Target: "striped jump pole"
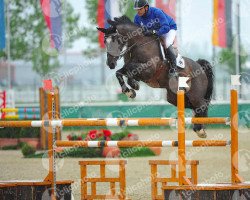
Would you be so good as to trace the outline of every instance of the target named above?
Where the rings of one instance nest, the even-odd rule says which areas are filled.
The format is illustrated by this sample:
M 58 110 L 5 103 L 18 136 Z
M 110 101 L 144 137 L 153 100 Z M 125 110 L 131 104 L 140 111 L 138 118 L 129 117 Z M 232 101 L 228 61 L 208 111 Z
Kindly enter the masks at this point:
M 29 119 L 40 119 L 40 115 L 36 114 L 20 114 L 16 115 L 7 115 L 6 114 L 5 119 L 11 120 L 9 119 L 13 120 L 15 120 L 22 119 L 20 120 Z
M 59 147 L 86 147 L 90 148 L 99 147 L 178 147 L 183 144 L 180 144 L 180 142 L 172 140 L 166 141 L 107 141 L 103 140 L 105 141 L 56 141 L 56 146 Z M 184 143 L 184 147 L 210 147 L 229 146 L 231 143 L 231 141 L 217 140 L 185 140 Z
M 55 127 L 69 127 L 74 126 L 78 127 L 91 126 L 112 126 L 116 127 L 123 126 L 174 126 L 177 124 L 178 120 L 173 118 L 138 118 L 140 119 L 135 118 L 131 119 L 127 118 L 118 118 L 96 119 L 92 118 L 86 119 L 82 119 L 78 118 L 80 119 L 67 119 L 59 120 L 61 119 L 45 120 L 47 119 L 40 120 L 36 120 L 14 121 L 0 121 L 0 127 L 35 127 L 50 126 L 48 125 Z M 202 123 L 213 124 L 221 124 L 230 125 L 230 121 L 229 118 L 207 118 L 209 119 L 203 118 L 185 118 L 185 124 L 198 124 Z
M 40 113 L 40 109 L 34 108 L 3 108 L 2 107 L 1 112 L 10 113 L 10 112 L 21 113 L 27 113 L 32 114 L 36 113 L 38 114 Z
M 3 119 L 9 120 L 26 119 L 40 119 L 40 110 L 36 108 L 2 108 L 0 111 L 1 113 L 5 113 L 5 115 Z M 10 113 L 16 113 L 14 114 L 8 114 Z

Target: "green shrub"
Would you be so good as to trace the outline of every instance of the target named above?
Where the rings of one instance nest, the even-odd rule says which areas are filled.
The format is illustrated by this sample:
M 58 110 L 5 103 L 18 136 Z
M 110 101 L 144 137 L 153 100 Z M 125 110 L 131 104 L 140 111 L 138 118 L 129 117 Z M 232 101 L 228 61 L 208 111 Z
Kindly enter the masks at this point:
M 25 142 L 19 142 L 17 146 L 20 150 L 25 144 L 28 144 Z
M 62 153 L 61 152 L 59 157 L 67 157 L 84 158 L 95 158 L 102 157 L 102 148 L 68 148 L 70 149 L 65 149 Z
M 122 158 L 137 157 L 138 157 L 155 156 L 154 152 L 147 147 L 134 147 L 130 148 L 120 148 L 121 152 L 121 156 Z
M 22 128 L 20 132 L 19 138 L 39 138 L 40 132 L 40 128 L 37 128 L 32 127 L 28 128 Z
M 35 154 L 32 154 L 25 157 L 26 158 L 44 158 L 44 153 L 39 153 Z
M 22 152 L 22 153 L 24 156 L 25 157 L 32 155 L 34 155 L 36 151 L 34 147 L 31 146 L 26 143 L 22 146 L 22 150 L 21 148 Z
M 5 146 L 0 149 L 4 150 L 17 150 L 18 149 L 18 145 L 12 145 L 10 146 Z
M 0 131 L 0 138 L 19 138 L 19 133 L 20 135 L 21 128 L 7 127 L 9 128 L 1 128 Z
M 111 135 L 111 140 L 115 141 L 119 141 L 123 139 L 123 138 L 128 136 L 129 132 L 125 130 L 125 131 Z
M 5 146 L 0 149 L 5 150 L 15 150 L 20 149 L 26 144 L 28 144 L 24 142 L 20 142 L 16 145 Z
M 40 128 L 33 128 L 35 127 L 27 128 L 19 128 L 9 127 L 7 128 L 1 128 L 0 131 L 0 138 L 39 138 L 40 132 Z

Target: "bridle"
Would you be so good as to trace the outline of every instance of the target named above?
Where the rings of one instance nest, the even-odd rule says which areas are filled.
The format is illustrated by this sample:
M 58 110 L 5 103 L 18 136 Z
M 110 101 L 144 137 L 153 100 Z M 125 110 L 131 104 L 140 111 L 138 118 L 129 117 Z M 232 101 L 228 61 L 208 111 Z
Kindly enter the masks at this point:
M 115 56 L 111 55 L 107 50 L 107 54 L 115 58 L 117 58 L 117 60 L 120 60 L 123 56 L 131 51 L 134 47 L 138 48 L 149 44 L 160 39 L 159 38 L 158 36 L 157 38 L 145 43 L 138 45 L 137 46 L 138 42 L 136 42 L 129 47 L 128 47 L 124 50 L 120 52 L 118 56 Z M 122 35 L 118 33 L 118 31 L 115 32 L 115 33 L 107 35 L 106 37 L 105 35 L 105 40 L 110 37 L 116 36 L 120 37 L 118 36 L 122 37 Z M 127 44 L 123 45 L 126 46 L 126 45 Z

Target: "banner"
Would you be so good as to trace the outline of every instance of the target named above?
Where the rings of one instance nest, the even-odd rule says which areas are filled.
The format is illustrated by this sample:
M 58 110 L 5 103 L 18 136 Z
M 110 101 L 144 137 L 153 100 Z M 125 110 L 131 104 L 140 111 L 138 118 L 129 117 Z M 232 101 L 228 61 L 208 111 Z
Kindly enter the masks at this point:
M 4 8 L 4 0 L 0 0 L 0 50 L 5 48 L 6 44 L 5 33 L 5 23 Z
M 97 11 L 97 23 L 98 27 L 102 28 L 105 27 L 105 0 L 98 0 Z M 104 33 L 103 33 L 99 31 L 98 32 L 98 38 L 99 44 L 101 48 L 105 48 L 104 39 Z
M 45 21 L 48 28 L 50 32 L 50 36 L 51 46 L 52 48 L 56 48 L 57 50 L 61 50 L 62 46 L 62 5 L 61 0 L 40 0 L 40 2 L 44 16 Z
M 213 46 L 217 46 L 223 48 L 232 47 L 232 0 L 214 0 L 214 4 L 213 27 L 213 31 L 212 40 Z
M 175 21 L 176 19 L 176 0 L 155 0 L 155 5 L 156 7 L 161 9 L 167 14 L 173 18 Z
M 97 11 L 97 23 L 98 27 L 104 28 L 108 28 L 110 26 L 107 22 L 108 19 L 114 19 L 114 17 L 119 17 L 121 16 L 120 7 L 120 0 L 98 0 Z M 99 44 L 101 48 L 105 48 L 104 39 L 104 34 L 101 32 L 99 32 L 98 38 Z

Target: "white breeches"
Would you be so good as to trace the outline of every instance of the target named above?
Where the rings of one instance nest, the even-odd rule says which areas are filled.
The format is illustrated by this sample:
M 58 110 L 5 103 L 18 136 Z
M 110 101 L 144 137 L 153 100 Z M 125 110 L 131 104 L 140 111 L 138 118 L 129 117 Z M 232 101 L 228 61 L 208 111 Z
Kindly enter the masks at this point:
M 167 48 L 172 45 L 174 44 L 175 36 L 176 38 L 176 32 L 178 31 L 171 29 L 168 33 L 163 35 L 162 38 L 163 36 L 166 47 Z

